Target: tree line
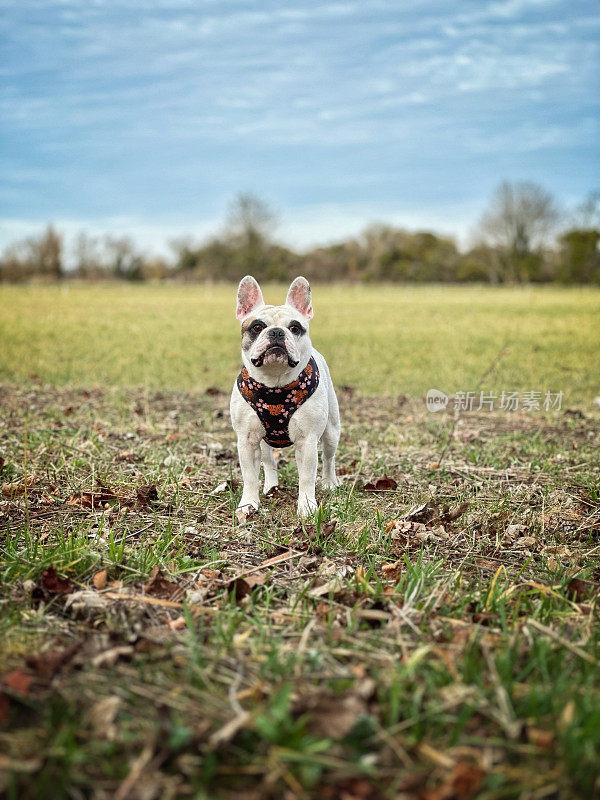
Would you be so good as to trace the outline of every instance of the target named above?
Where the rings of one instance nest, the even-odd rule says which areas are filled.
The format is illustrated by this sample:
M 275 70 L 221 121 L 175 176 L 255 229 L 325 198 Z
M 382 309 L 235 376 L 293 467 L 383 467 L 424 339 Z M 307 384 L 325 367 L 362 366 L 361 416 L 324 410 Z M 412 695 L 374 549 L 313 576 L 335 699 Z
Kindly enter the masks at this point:
M 600 193 L 594 193 L 570 215 L 560 214 L 552 195 L 534 183 L 504 183 L 499 186 L 478 226 L 473 245 L 461 252 L 453 238 L 426 231 L 413 232 L 381 223 L 368 226 L 359 236 L 299 253 L 275 240 L 276 216 L 266 202 L 251 194 L 240 194 L 232 204 L 223 231 L 199 245 L 186 238 L 171 242 L 172 259 L 141 254 L 130 237 L 94 237 L 82 232 L 75 238 L 71 262 L 67 265 L 63 237 L 50 225 L 44 233 L 10 245 L 0 257 L 0 281 L 57 280 L 67 277 L 88 280 L 119 279 L 126 280 L 235 281 L 248 272 L 261 281 L 287 281 L 301 273 L 310 280 L 327 281 L 454 282 L 600 284 Z

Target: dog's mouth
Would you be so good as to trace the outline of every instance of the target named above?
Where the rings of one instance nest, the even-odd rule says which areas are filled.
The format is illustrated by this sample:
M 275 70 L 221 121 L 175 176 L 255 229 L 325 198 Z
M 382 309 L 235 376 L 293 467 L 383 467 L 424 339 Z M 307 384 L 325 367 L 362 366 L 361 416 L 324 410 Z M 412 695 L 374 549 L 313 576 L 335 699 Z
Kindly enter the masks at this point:
M 292 359 L 286 348 L 278 344 L 271 344 L 256 358 L 251 359 L 254 366 L 259 367 L 263 366 L 266 361 L 266 363 L 279 362 L 283 362 L 287 360 L 287 364 L 291 367 L 295 367 L 299 362 Z

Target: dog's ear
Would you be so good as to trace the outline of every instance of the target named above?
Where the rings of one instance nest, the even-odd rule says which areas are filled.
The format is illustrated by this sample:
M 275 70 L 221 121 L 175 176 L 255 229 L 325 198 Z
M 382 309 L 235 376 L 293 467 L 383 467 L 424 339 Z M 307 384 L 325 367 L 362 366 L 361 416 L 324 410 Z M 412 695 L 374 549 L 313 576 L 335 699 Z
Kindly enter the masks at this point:
M 256 308 L 265 305 L 260 287 L 256 280 L 251 276 L 247 274 L 240 282 L 237 293 L 237 297 L 236 318 L 241 321 Z
M 291 284 L 286 297 L 286 303 L 294 308 L 307 319 L 313 318 L 313 311 L 311 303 L 311 291 L 308 281 L 303 277 L 299 276 Z

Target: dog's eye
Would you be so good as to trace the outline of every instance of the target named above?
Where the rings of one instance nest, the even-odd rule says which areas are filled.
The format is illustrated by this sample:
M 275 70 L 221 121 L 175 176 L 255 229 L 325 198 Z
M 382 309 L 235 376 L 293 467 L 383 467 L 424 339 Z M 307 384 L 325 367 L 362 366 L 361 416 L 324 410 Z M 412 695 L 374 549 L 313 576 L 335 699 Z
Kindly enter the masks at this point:
M 299 335 L 303 330 L 303 329 L 299 323 L 294 322 L 289 325 L 289 329 L 293 335 Z
M 251 326 L 250 330 L 255 333 L 260 333 L 262 329 L 266 326 L 261 322 L 256 322 Z

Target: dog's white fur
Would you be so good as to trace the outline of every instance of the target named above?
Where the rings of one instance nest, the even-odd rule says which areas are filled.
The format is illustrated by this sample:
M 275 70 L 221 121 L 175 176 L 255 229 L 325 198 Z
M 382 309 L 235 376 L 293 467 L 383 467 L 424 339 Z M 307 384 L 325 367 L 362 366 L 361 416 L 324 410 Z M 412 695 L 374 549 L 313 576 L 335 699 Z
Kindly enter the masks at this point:
M 281 306 L 265 305 L 259 285 L 253 277 L 245 276 L 238 286 L 236 317 L 242 324 L 242 360 L 251 378 L 270 387 L 284 386 L 295 380 L 313 356 L 319 369 L 320 378 L 317 390 L 290 416 L 289 436 L 295 447 L 299 478 L 298 515 L 305 518 L 317 509 L 315 494 L 319 442 L 323 451 L 323 487 L 331 490 L 339 485 L 335 470 L 335 457 L 340 435 L 340 422 L 337 398 L 325 359 L 313 347 L 309 337 L 308 324 L 313 315 L 309 283 L 302 277 L 296 278 L 290 286 L 285 304 Z M 259 508 L 259 476 L 261 457 L 264 471 L 264 494 L 277 485 L 277 473 L 272 449 L 264 440 L 265 430 L 254 410 L 241 395 L 236 382 L 233 388 L 230 405 L 232 425 L 237 435 L 239 459 L 243 478 L 243 492 L 238 508 L 238 515 L 246 515 Z M 269 339 L 269 330 L 283 328 L 285 335 L 284 346 L 275 349 Z M 266 327 L 253 339 L 249 332 L 249 326 L 260 320 Z M 295 336 L 290 329 L 296 321 L 306 330 L 303 335 Z

